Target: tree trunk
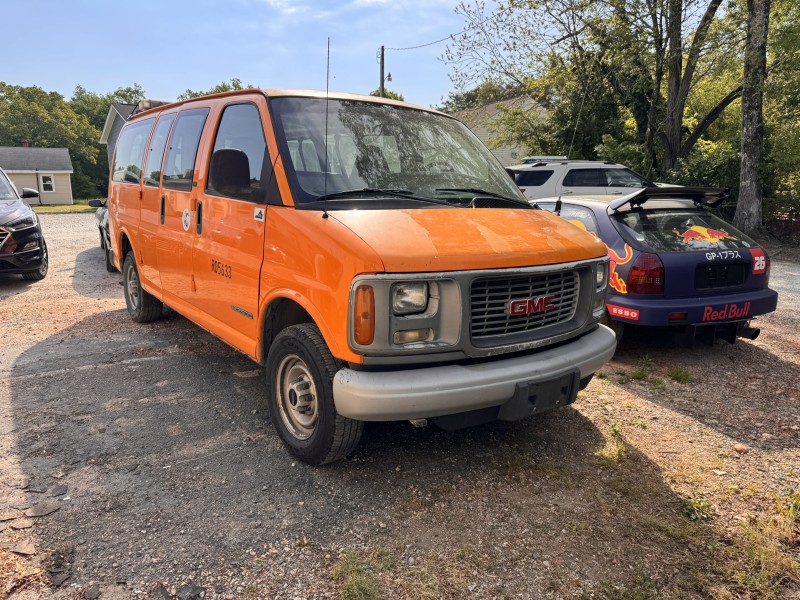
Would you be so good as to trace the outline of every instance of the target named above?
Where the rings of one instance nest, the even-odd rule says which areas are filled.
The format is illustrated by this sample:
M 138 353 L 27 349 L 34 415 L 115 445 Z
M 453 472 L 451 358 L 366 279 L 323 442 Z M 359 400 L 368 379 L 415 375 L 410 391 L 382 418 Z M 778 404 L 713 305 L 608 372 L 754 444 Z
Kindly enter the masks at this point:
M 740 194 L 733 223 L 747 234 L 760 228 L 762 224 L 762 201 L 763 183 L 760 170 L 764 146 L 763 85 L 766 75 L 766 48 L 769 22 L 770 0 L 748 0 L 747 34 L 742 95 L 742 129 Z
M 666 174 L 674 167 L 680 148 L 683 120 L 683 111 L 685 100 L 680 97 L 683 63 L 682 33 L 681 29 L 683 16 L 683 0 L 669 0 L 668 5 L 667 32 L 667 67 L 668 73 L 664 155 L 662 161 L 662 174 Z

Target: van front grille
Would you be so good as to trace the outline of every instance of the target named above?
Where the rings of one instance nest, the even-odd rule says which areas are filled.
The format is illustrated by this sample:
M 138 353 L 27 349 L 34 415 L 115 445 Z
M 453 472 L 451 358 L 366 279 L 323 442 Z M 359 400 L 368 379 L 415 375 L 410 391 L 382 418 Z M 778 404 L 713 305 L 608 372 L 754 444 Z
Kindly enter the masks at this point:
M 496 278 L 479 278 L 472 282 L 470 298 L 471 304 L 471 335 L 473 340 L 495 339 L 501 345 L 501 337 L 534 331 L 572 319 L 577 306 L 579 294 L 579 279 L 577 271 L 559 271 L 559 272 Z
M 0 228 L 0 248 L 2 248 L 9 236 L 10 235 L 8 231 L 2 228 Z

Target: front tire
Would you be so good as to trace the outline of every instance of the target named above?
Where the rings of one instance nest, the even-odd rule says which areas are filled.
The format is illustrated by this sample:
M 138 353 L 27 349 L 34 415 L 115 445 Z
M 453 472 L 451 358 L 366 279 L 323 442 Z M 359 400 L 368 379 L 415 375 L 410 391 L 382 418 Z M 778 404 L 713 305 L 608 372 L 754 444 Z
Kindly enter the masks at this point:
M 112 273 L 117 270 L 113 262 L 113 254 L 110 248 L 104 248 L 105 258 L 105 267 L 108 273 Z
M 129 251 L 125 257 L 122 270 L 124 294 L 129 315 L 136 322 L 143 323 L 158 320 L 162 312 L 162 302 L 147 292 L 142 288 L 133 252 Z
M 342 364 L 333 357 L 316 325 L 310 324 L 300 324 L 285 328 L 273 341 L 266 360 L 267 407 L 270 418 L 281 439 L 292 456 L 310 465 L 321 465 L 344 458 L 354 450 L 360 439 L 364 423 L 343 417 L 336 412 L 333 397 L 333 377 Z

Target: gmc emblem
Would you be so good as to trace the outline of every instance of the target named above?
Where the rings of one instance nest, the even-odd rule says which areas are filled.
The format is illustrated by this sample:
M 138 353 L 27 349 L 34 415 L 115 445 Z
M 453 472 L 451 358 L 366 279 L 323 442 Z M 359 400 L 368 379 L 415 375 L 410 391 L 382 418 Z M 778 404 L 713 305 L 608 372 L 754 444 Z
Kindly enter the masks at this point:
M 541 313 L 556 309 L 552 302 L 557 297 L 553 296 L 546 296 L 544 297 L 515 300 L 510 300 L 505 307 L 505 314 L 512 316 L 521 316 L 533 313 Z

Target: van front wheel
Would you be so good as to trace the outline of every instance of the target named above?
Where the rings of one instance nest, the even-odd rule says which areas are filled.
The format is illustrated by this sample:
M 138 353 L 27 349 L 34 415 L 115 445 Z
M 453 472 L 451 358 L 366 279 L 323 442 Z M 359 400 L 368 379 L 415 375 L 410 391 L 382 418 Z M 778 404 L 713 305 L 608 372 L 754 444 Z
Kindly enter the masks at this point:
M 125 257 L 122 270 L 124 295 L 129 314 L 134 321 L 141 323 L 154 321 L 160 318 L 162 311 L 162 302 L 147 292 L 142 288 L 133 252 L 129 251 Z
M 269 351 L 266 364 L 267 398 L 269 416 L 280 437 L 292 455 L 304 462 L 315 466 L 336 461 L 350 454 L 359 443 L 364 423 L 343 417 L 336 412 L 333 397 L 333 377 L 341 365 L 331 354 L 318 328 L 312 324 L 300 324 L 285 328 L 274 340 Z

